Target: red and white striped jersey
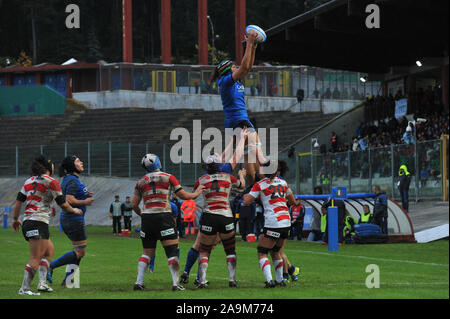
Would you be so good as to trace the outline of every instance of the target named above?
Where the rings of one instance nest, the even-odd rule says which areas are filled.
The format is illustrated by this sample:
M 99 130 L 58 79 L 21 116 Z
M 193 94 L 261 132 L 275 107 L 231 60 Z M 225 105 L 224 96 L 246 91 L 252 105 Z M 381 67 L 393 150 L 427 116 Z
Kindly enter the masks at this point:
M 26 201 L 25 214 L 23 220 L 31 220 L 43 222 L 48 224 L 52 210 L 51 203 L 52 205 L 53 200 L 59 197 L 58 201 L 64 203 L 64 199 L 59 182 L 47 175 L 42 175 L 40 176 L 33 176 L 26 180 L 22 188 L 19 193 L 19 197 L 25 201 Z
M 144 202 L 144 207 L 143 214 L 166 213 L 171 213 L 172 211 L 170 203 L 170 199 L 173 193 L 183 189 L 176 177 L 170 174 L 159 171 L 146 174 L 136 183 L 134 194 L 142 198 Z
M 277 228 L 290 227 L 290 219 L 289 210 L 287 206 L 287 198 L 292 192 L 289 186 L 285 180 L 275 177 L 271 182 L 269 178 L 265 178 L 255 184 L 249 194 L 255 198 L 260 198 L 264 208 L 264 212 L 265 222 L 264 226 L 268 228 Z
M 204 212 L 220 215 L 227 217 L 233 217 L 233 215 L 229 203 L 229 195 L 232 187 L 241 187 L 241 182 L 237 178 L 227 173 L 222 172 L 215 174 L 207 174 L 199 178 L 194 185 L 194 190 L 200 185 L 202 185 L 206 188 L 203 194 L 205 199 Z

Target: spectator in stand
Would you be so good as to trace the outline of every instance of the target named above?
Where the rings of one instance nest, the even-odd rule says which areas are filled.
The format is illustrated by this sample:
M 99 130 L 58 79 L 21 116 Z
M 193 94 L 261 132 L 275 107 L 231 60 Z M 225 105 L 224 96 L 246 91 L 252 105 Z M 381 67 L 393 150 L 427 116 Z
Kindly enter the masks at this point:
M 262 92 L 262 85 L 259 81 L 256 86 L 257 91 L 257 95 L 260 96 L 261 96 Z
M 358 142 L 361 150 L 364 151 L 369 147 L 368 140 L 368 136 L 364 137 L 359 137 L 359 141 Z
M 337 150 L 338 144 L 338 138 L 336 132 L 333 131 L 332 134 L 330 142 L 331 142 L 331 149 L 334 154 Z
M 320 186 L 316 186 L 315 188 L 314 186 L 314 192 L 313 190 L 314 195 L 322 195 L 323 193 L 322 188 Z
M 406 165 L 401 165 L 399 171 L 399 180 L 397 184 L 401 196 L 402 206 L 405 210 L 407 213 L 409 209 L 409 195 L 410 177 L 410 173 L 409 173 Z
M 349 99 L 349 93 L 347 88 L 344 88 L 343 92 L 342 93 L 342 99 Z
M 429 177 L 430 177 L 430 175 L 429 171 L 426 166 L 426 163 L 422 163 L 422 166 L 420 172 L 420 180 L 422 189 L 424 187 L 425 187 Z
M 331 99 L 332 95 L 332 93 L 329 87 L 328 87 L 322 97 L 322 98 L 327 99 Z
M 401 139 L 403 141 L 407 144 L 414 144 L 415 142 L 415 140 L 413 134 L 413 130 L 412 123 L 410 123 L 406 128 L 406 129 Z
M 315 89 L 313 92 L 314 97 L 317 99 L 319 98 L 320 94 L 319 90 L 316 88 Z
M 339 95 L 341 95 L 340 92 L 336 86 L 335 89 L 334 88 L 332 95 L 334 100 L 335 99 L 340 99 L 341 96 Z
M 353 138 L 352 151 L 357 151 L 359 150 L 359 146 L 358 139 L 355 137 Z

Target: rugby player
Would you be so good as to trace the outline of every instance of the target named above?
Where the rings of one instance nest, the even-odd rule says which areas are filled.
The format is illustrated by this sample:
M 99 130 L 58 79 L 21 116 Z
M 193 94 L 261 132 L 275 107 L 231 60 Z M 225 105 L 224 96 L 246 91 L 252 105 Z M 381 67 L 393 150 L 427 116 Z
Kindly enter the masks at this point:
M 259 166 L 266 166 L 271 163 L 264 157 L 259 138 L 254 126 L 249 119 L 245 102 L 245 88 L 242 82 L 244 78 L 251 70 L 254 63 L 257 44 L 255 43 L 256 33 L 250 32 L 247 37 L 244 35 L 246 42 L 245 53 L 240 67 L 236 67 L 235 63 L 230 60 L 224 60 L 217 65 L 210 81 L 210 84 L 217 80 L 220 91 L 225 119 L 224 125 L 225 129 L 248 128 L 249 130 L 247 146 L 249 151 L 245 156 L 245 165 L 248 181 L 252 184 L 256 181 L 255 173 L 259 170 Z
M 70 275 L 69 268 L 74 272 L 79 266 L 81 260 L 85 255 L 87 244 L 87 236 L 84 216 L 86 212 L 86 206 L 90 206 L 93 202 L 93 193 L 88 191 L 86 187 L 80 180 L 80 175 L 84 170 L 83 162 L 75 155 L 71 155 L 64 158 L 59 168 L 59 175 L 64 178 L 61 183 L 62 192 L 69 204 L 82 210 L 83 215 L 71 214 L 61 210 L 60 216 L 60 222 L 62 229 L 68 238 L 72 243 L 73 250 L 65 253 L 60 257 L 52 262 L 48 270 L 47 279 L 51 284 L 53 280 L 53 269 L 66 265 L 66 275 L 61 285 L 65 286 L 67 277 Z
M 148 173 L 141 178 L 137 182 L 132 200 L 132 209 L 142 218 L 140 235 L 143 247 L 143 253 L 139 259 L 137 279 L 132 290 L 147 290 L 143 283 L 146 270 L 155 252 L 157 241 L 160 240 L 168 259 L 168 263 L 172 278 L 173 283 L 172 290 L 185 290 L 179 283 L 179 250 L 178 246 L 179 240 L 172 214 L 170 199 L 173 191 L 180 198 L 184 200 L 193 199 L 197 198 L 202 192 L 204 186 L 200 186 L 192 193 L 186 192 L 181 186 L 175 176 L 161 171 L 162 166 L 157 155 L 153 154 L 146 154 L 141 161 L 143 167 Z M 139 203 L 143 198 L 144 204 L 144 211 L 139 207 Z
M 246 140 L 248 133 L 247 129 L 242 129 L 239 134 L 239 140 L 235 151 L 233 155 L 228 162 L 226 156 L 227 151 L 233 147 L 233 141 L 230 141 L 225 150 L 221 156 L 221 160 L 223 164 L 220 169 L 220 171 L 231 175 L 242 157 Z M 180 283 L 187 284 L 189 281 L 189 274 L 191 269 L 199 257 L 200 253 L 200 241 L 197 233 L 196 241 L 189 251 L 186 259 L 185 268 L 180 278 Z M 199 283 L 199 273 L 197 273 L 197 279 L 193 282 L 197 286 Z M 215 244 L 215 245 L 220 242 L 220 237 L 218 233 Z M 201 216 L 200 219 L 201 222 Z
M 50 177 L 54 171 L 54 164 L 44 156 L 40 155 L 34 159 L 31 165 L 31 177 L 26 180 L 17 197 L 13 212 L 13 220 L 12 227 L 15 232 L 19 231 L 21 226 L 24 239 L 29 242 L 30 254 L 30 258 L 25 268 L 23 281 L 18 293 L 21 295 L 39 295 L 39 293 L 33 293 L 30 288 L 31 283 L 37 270 L 39 275 L 38 291 L 47 292 L 52 292 L 53 290 L 46 282 L 46 276 L 48 267 L 54 253 L 54 246 L 50 238 L 49 229 L 48 225 L 51 212 L 51 205 L 54 200 L 63 209 L 68 213 L 73 214 L 82 215 L 83 211 L 78 208 L 73 208 L 70 204 L 66 202 L 58 181 Z M 26 205 L 23 220 L 23 225 L 19 218 L 21 207 L 25 201 Z
M 219 234 L 221 240 L 226 254 L 226 261 L 229 273 L 229 287 L 237 287 L 236 280 L 236 264 L 235 237 L 234 218 L 229 205 L 229 194 L 232 187 L 243 189 L 245 188 L 245 170 L 238 171 L 239 180 L 227 173 L 221 172 L 222 162 L 220 155 L 215 154 L 210 156 L 206 160 L 206 166 L 207 174 L 199 178 L 195 183 L 194 188 L 201 186 L 205 187 L 204 196 L 205 202 L 204 211 L 201 219 L 199 236 L 200 246 L 199 273 L 199 283 L 197 288 L 202 288 L 206 287 L 206 275 L 211 251 L 217 240 L 217 234 Z
M 253 185 L 252 189 L 249 193 L 244 195 L 244 205 L 250 205 L 255 199 L 260 198 L 264 208 L 264 213 L 265 221 L 262 234 L 260 234 L 257 250 L 260 267 L 266 279 L 265 288 L 271 288 L 276 285 L 285 286 L 286 284 L 283 278 L 283 268 L 284 264 L 280 251 L 284 246 L 289 235 L 290 225 L 290 216 L 287 204 L 298 204 L 299 202 L 295 197 L 289 186 L 285 180 L 278 176 L 283 170 L 284 165 L 277 162 L 277 172 L 267 176 L 261 173 L 264 178 Z M 272 278 L 270 261 L 268 259 L 269 250 L 273 261 L 276 275 L 275 283 Z

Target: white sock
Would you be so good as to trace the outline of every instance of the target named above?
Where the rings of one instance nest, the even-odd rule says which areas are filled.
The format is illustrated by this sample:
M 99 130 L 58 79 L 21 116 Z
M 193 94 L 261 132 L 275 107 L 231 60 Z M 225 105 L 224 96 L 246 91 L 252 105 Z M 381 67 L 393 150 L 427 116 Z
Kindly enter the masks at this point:
M 275 260 L 273 261 L 275 270 L 276 278 L 276 280 L 279 284 L 283 279 L 283 266 L 284 264 L 282 259 L 280 260 Z
M 201 257 L 199 261 L 199 277 L 200 283 L 205 284 L 206 282 L 206 274 L 208 266 L 209 260 L 209 258 L 207 257 Z
M 143 285 L 144 277 L 146 270 L 151 260 L 149 256 L 145 255 L 141 255 L 138 262 L 138 271 L 136 283 L 137 284 Z
M 262 270 L 267 282 L 271 281 L 272 280 L 271 267 L 270 262 L 267 257 L 259 259 L 259 263 L 261 270 Z
M 229 281 L 235 281 L 236 279 L 236 255 L 227 255 L 226 258 L 229 274 Z
M 179 267 L 178 257 L 172 257 L 168 259 L 168 263 L 170 271 L 172 276 L 173 282 L 173 286 L 174 286 L 178 285 L 179 277 L 179 273 L 180 265 Z
M 23 282 L 21 288 L 24 290 L 30 290 L 30 286 L 36 272 L 29 264 L 27 264 L 24 271 L 24 277 Z
M 49 261 L 46 259 L 41 259 L 40 263 L 39 264 L 38 270 L 39 276 L 39 281 L 45 283 L 46 281 L 46 276 L 49 265 Z

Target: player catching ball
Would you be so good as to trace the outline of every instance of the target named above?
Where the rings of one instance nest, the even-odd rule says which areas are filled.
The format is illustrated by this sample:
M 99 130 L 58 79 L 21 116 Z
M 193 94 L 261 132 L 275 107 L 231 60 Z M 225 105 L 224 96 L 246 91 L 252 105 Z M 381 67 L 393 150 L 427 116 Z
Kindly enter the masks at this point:
M 217 80 L 220 91 L 225 119 L 224 125 L 225 129 L 247 128 L 249 129 L 247 144 L 248 152 L 245 156 L 245 166 L 250 184 L 255 183 L 255 173 L 259 170 L 259 166 L 267 166 L 271 163 L 264 157 L 260 141 L 255 129 L 248 116 L 245 101 L 245 90 L 243 82 L 244 77 L 251 71 L 254 63 L 257 44 L 255 41 L 257 34 L 252 31 L 245 37 L 246 43 L 246 47 L 244 56 L 240 67 L 237 67 L 233 61 L 229 60 L 225 60 L 218 64 L 210 81 L 210 84 Z
M 168 263 L 172 278 L 173 283 L 172 290 L 185 290 L 179 283 L 179 250 L 178 246 L 179 240 L 174 220 L 172 216 L 172 211 L 170 200 L 173 191 L 180 198 L 184 200 L 195 199 L 202 193 L 203 186 L 198 187 L 194 193 L 185 192 L 175 176 L 161 171 L 162 166 L 157 155 L 153 154 L 146 154 L 141 161 L 143 167 L 148 173 L 137 182 L 132 200 L 132 209 L 142 218 L 140 235 L 142 240 L 143 252 L 138 262 L 138 274 L 133 290 L 147 290 L 143 283 L 146 270 L 155 252 L 157 241 L 160 240 L 168 259 Z M 143 198 L 144 204 L 144 210 L 142 211 L 138 204 Z
M 244 195 L 243 205 L 250 205 L 255 199 L 259 198 L 263 204 L 265 221 L 263 231 L 259 238 L 257 250 L 258 252 L 259 264 L 266 280 L 265 284 L 265 288 L 271 288 L 276 285 L 285 286 L 286 284 L 283 279 L 283 259 L 280 253 L 285 244 L 288 237 L 291 224 L 290 219 L 289 210 L 287 204 L 298 204 L 299 202 L 294 195 L 286 181 L 277 176 L 283 171 L 282 166 L 279 161 L 277 164 L 277 171 L 269 176 L 265 176 L 262 180 L 254 184 L 250 193 Z M 267 256 L 270 251 L 276 274 L 276 282 L 272 281 L 271 266 Z
M 22 226 L 22 232 L 25 239 L 29 243 L 30 253 L 30 257 L 25 269 L 23 282 L 18 295 L 39 295 L 39 293 L 33 293 L 30 288 L 31 283 L 37 270 L 39 274 L 39 283 L 37 287 L 37 291 L 48 292 L 54 291 L 46 284 L 46 277 L 49 264 L 54 253 L 54 247 L 50 237 L 48 225 L 52 209 L 51 205 L 54 199 L 58 205 L 67 212 L 73 214 L 81 215 L 82 211 L 78 208 L 74 208 L 66 202 L 61 190 L 60 184 L 54 179 L 50 177 L 54 171 L 54 166 L 52 162 L 44 156 L 40 155 L 32 162 L 31 169 L 32 176 L 26 180 L 24 185 L 17 196 L 16 203 L 14 207 L 12 228 L 17 233 Z M 19 220 L 21 208 L 23 202 L 26 202 L 23 223 Z

